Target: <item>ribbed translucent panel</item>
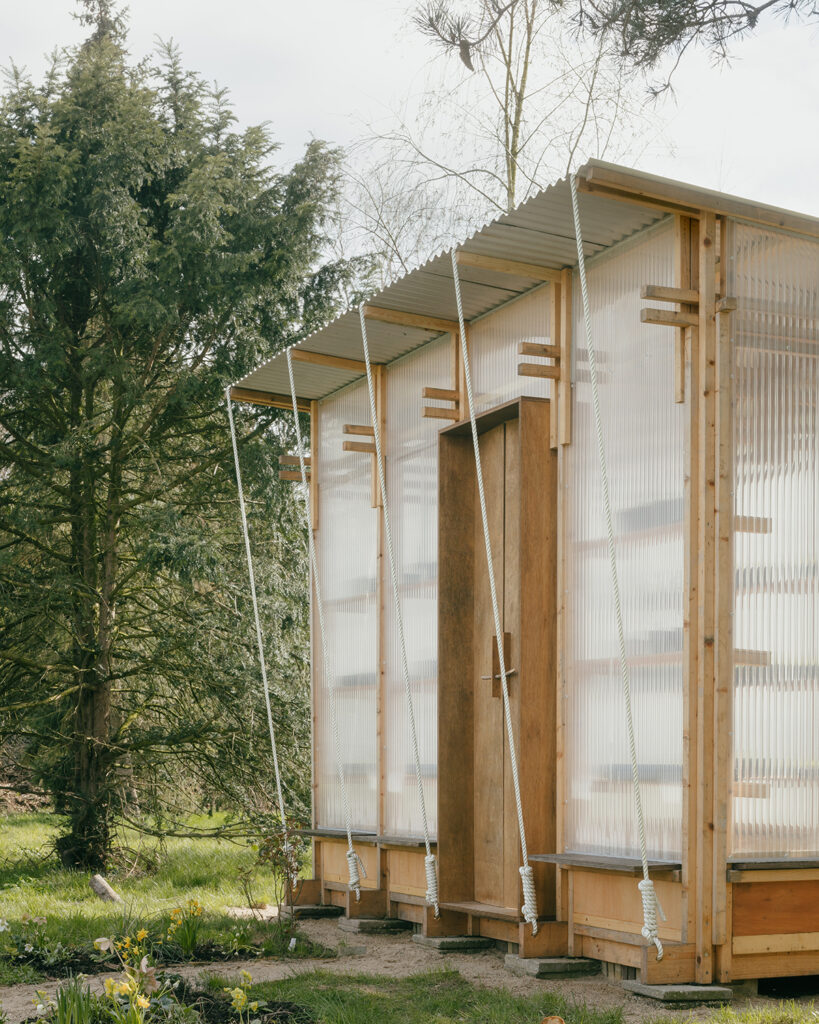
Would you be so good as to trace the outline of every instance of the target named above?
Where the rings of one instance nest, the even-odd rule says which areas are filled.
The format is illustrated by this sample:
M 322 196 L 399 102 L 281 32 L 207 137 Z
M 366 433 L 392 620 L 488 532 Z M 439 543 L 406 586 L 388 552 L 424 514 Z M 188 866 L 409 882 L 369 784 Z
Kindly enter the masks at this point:
M 371 508 L 371 458 L 365 454 L 342 452 L 343 424 L 370 424 L 370 415 L 366 384 L 359 384 L 319 403 L 319 444 L 317 472 L 320 500 L 320 515 L 317 539 L 317 554 L 325 611 L 330 668 L 334 678 L 341 753 L 354 828 L 376 831 L 378 816 L 377 733 L 378 654 L 376 585 L 378 510 Z M 344 813 L 335 760 L 327 679 L 323 678 L 317 619 L 314 615 L 316 808 L 317 824 L 326 827 L 345 827 Z
M 445 421 L 423 418 L 423 406 L 442 404 L 422 399 L 423 386 L 451 388 L 451 351 L 448 339 L 441 339 L 390 367 L 387 373 L 387 483 L 413 701 L 428 822 L 433 837 L 437 830 L 437 711 L 438 433 Z M 388 582 L 385 623 L 386 690 L 385 695 L 385 833 L 392 835 L 423 835 L 422 825 L 392 592 Z
M 551 287 L 545 286 L 469 326 L 470 363 L 476 411 L 488 409 L 520 396 L 549 397 L 553 382 L 540 378 L 518 376 L 518 363 L 527 361 L 541 363 L 542 359 L 518 355 L 519 342 L 550 343 L 550 331 Z
M 770 661 L 762 665 L 736 664 L 734 680 L 734 757 L 731 853 L 765 857 L 819 853 L 819 424 L 817 417 L 819 394 L 819 243 L 738 223 L 729 234 L 729 290 L 739 301 L 733 320 L 735 403 L 735 513 L 738 518 L 735 539 L 735 648 L 760 654 L 736 661 Z
M 665 223 L 588 264 L 588 278 L 613 515 L 648 849 L 652 858 L 681 859 L 683 706 L 684 458 L 688 406 L 674 403 L 674 329 L 640 324 L 640 287 L 647 284 L 674 285 L 673 230 Z M 616 632 L 579 282 L 574 280 L 575 395 L 572 444 L 565 449 L 567 556 L 566 846 L 569 850 L 638 857 L 639 849 Z

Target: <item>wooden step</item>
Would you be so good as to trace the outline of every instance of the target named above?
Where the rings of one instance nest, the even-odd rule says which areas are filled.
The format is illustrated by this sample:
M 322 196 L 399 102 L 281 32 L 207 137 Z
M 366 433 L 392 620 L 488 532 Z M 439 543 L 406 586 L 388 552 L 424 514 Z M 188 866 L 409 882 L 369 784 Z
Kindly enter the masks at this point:
M 443 902 L 439 905 L 444 909 L 479 917 L 513 922 L 517 923 L 523 920 L 521 913 L 515 908 L 510 908 L 470 901 L 462 902 Z

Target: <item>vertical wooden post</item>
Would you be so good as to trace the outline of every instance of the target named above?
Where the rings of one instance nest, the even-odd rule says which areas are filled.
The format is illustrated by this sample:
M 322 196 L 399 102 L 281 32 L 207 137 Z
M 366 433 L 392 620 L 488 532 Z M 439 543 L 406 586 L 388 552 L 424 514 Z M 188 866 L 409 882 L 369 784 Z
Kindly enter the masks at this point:
M 684 940 L 693 943 L 696 930 L 697 898 L 697 740 L 698 616 L 699 482 L 699 329 L 694 327 L 688 335 L 689 411 L 686 433 L 686 452 L 684 494 L 684 532 L 683 693 L 684 720 L 683 733 L 683 821 L 682 891 Z M 688 217 L 676 217 L 676 230 L 678 245 L 677 257 L 682 275 L 689 278 L 691 288 L 697 288 L 699 280 L 698 243 L 698 222 Z
M 721 948 L 718 962 L 719 972 L 724 981 L 730 978 L 731 929 L 728 911 L 727 866 L 728 822 L 733 752 L 733 693 L 734 659 L 733 623 L 734 531 L 733 471 L 734 462 L 732 345 L 731 340 L 733 302 L 727 298 L 727 257 L 730 247 L 731 224 L 724 219 L 719 222 L 720 260 L 720 275 L 715 382 L 716 392 L 716 478 L 717 548 L 715 615 L 715 740 L 716 746 L 714 804 L 714 893 L 713 944 Z
M 549 295 L 550 305 L 550 344 L 555 345 L 561 345 L 561 284 L 553 281 Z M 559 381 L 551 381 L 550 420 L 550 448 L 557 449 L 559 442 Z M 561 359 L 561 377 L 566 373 L 570 372 L 570 367 L 564 368 Z
M 450 333 L 451 373 L 451 388 L 458 393 L 456 406 L 460 419 L 464 419 L 467 414 L 466 405 L 465 386 L 463 380 L 461 352 L 459 334 L 456 330 Z
M 557 529 L 556 579 L 557 593 L 556 618 L 556 649 L 555 770 L 555 851 L 562 854 L 565 849 L 565 815 L 566 793 L 565 771 L 566 639 L 566 595 L 567 589 L 565 560 L 566 556 L 566 450 L 561 445 L 558 449 L 558 468 L 556 525 Z M 556 921 L 568 920 L 568 890 L 569 872 L 558 866 L 556 870 Z
M 713 981 L 713 913 L 715 746 L 714 741 L 715 651 L 716 483 L 716 324 L 715 317 L 716 219 L 713 213 L 703 211 L 700 216 L 699 249 L 699 380 L 700 398 L 698 414 L 699 465 L 698 524 L 699 541 L 698 562 L 698 627 L 699 657 L 697 682 L 698 700 L 697 738 L 698 773 L 697 792 L 697 881 L 696 980 L 699 984 Z
M 572 426 L 572 390 L 571 383 L 572 361 L 572 334 L 573 330 L 572 307 L 572 271 L 570 267 L 561 272 L 560 295 L 560 308 L 561 378 L 557 385 L 559 425 L 558 438 L 561 445 L 571 444 Z

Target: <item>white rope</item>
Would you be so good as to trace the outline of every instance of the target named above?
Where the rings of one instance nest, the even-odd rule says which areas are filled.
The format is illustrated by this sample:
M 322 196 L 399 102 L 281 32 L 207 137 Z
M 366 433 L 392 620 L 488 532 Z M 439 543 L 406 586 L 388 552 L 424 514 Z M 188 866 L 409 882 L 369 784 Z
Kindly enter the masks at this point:
M 595 349 L 593 339 L 576 181 L 573 173 L 570 177 L 571 194 L 588 359 L 590 373 L 594 419 L 601 478 L 604 516 L 606 522 L 609 563 L 618 638 L 619 655 L 631 766 L 635 809 L 637 818 L 643 878 L 638 884 L 642 901 L 644 920 L 642 936 L 656 945 L 658 961 L 663 958 L 663 947 L 658 935 L 657 915 L 665 921 L 665 916 L 659 904 L 653 882 L 649 877 L 644 817 L 633 721 L 629 666 L 627 659 L 612 517 L 606 454 L 600 409 Z
M 402 671 L 417 785 L 426 848 L 425 869 L 427 886 L 426 897 L 427 904 L 434 907 L 435 918 L 440 916 L 438 889 L 437 858 L 432 854 L 426 807 L 411 685 L 409 671 L 397 569 L 392 536 L 380 429 L 370 357 L 364 309 L 363 304 L 359 308 L 362 338 L 367 375 L 371 420 L 373 425 L 377 467 L 382 503 L 385 534 L 399 642 Z
M 532 926 L 533 935 L 537 933 L 538 910 L 532 869 L 529 864 L 521 797 L 519 775 L 509 697 L 502 626 L 495 579 L 486 501 L 474 404 L 467 342 L 456 252 L 452 251 L 452 267 L 459 322 L 461 350 L 471 426 L 476 472 L 489 579 L 498 655 L 501 689 L 509 748 L 521 848 L 522 865 L 519 869 L 521 876 L 524 898 L 521 910 L 525 920 Z
M 285 810 L 278 757 L 274 723 L 271 704 L 263 640 L 257 596 L 257 591 L 251 549 L 239 457 L 237 439 L 229 387 L 226 387 L 225 393 L 231 436 L 244 541 L 252 601 L 259 658 L 274 766 L 277 795 L 282 827 L 286 834 Z
M 335 681 L 331 672 L 322 596 L 310 512 L 310 493 L 303 447 L 291 353 L 289 348 L 286 353 L 299 461 L 307 527 L 309 561 L 315 592 L 322 657 L 323 677 L 328 688 L 330 717 L 336 767 L 341 792 L 348 846 L 346 856 L 348 867 L 350 889 L 354 891 L 356 900 L 360 900 L 361 877 L 367 878 L 363 863 L 354 848 L 352 838 L 352 819 L 343 761 L 341 755 L 341 741 L 337 715 Z

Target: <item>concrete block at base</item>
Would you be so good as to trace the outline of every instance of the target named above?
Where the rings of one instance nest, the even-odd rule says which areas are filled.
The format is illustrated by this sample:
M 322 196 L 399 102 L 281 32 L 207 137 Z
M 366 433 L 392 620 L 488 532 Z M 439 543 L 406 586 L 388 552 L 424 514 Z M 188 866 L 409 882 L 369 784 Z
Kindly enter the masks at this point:
M 544 979 L 566 977 L 576 977 L 592 975 L 599 973 L 600 965 L 598 961 L 592 959 L 571 957 L 522 958 L 516 954 L 505 954 L 505 968 L 518 975 Z
M 295 906 L 293 916 L 297 920 L 304 920 L 340 917 L 343 913 L 343 908 L 332 905 L 325 904 L 309 905 L 311 904 Z M 282 918 L 290 918 L 290 908 L 283 908 L 282 913 Z
M 495 943 L 493 939 L 477 936 L 425 936 L 419 933 L 412 936 L 413 942 L 442 953 L 453 952 L 465 952 L 480 951 L 490 948 L 494 948 Z
M 394 918 L 351 918 L 341 917 L 337 926 L 342 930 L 349 933 L 379 935 L 400 933 L 409 930 L 413 927 L 412 923 Z
M 659 1001 L 667 1003 L 687 1004 L 708 1003 L 723 1003 L 731 1001 L 734 994 L 731 988 L 723 985 L 667 984 L 658 985 L 644 984 L 635 980 L 629 980 L 622 983 L 625 989 L 636 994 Z

